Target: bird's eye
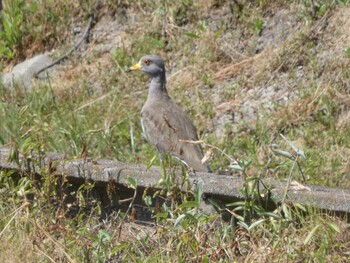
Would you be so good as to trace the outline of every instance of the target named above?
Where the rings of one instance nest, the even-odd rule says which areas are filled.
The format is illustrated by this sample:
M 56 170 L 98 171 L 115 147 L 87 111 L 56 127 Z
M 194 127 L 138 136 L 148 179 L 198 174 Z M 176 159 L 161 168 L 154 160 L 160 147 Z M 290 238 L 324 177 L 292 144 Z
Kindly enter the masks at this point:
M 148 66 L 149 64 L 150 66 L 150 60 L 144 60 L 144 62 L 143 63 Z

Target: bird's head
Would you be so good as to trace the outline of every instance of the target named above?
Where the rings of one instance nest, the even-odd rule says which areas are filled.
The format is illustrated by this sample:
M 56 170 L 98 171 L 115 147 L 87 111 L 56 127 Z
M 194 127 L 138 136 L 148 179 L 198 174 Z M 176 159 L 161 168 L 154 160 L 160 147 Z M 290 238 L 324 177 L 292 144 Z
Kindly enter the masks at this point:
M 158 56 L 156 55 L 147 55 L 142 57 L 138 63 L 133 66 L 132 66 L 126 70 L 126 72 L 135 71 L 141 70 L 142 71 L 153 77 L 165 75 L 165 71 L 164 64 L 163 60 Z

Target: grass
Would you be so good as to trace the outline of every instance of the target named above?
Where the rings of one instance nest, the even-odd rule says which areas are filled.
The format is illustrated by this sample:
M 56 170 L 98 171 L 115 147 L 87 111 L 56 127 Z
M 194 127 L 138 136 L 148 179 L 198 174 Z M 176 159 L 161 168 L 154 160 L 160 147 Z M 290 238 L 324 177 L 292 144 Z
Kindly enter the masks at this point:
M 348 108 L 349 48 L 346 41 L 348 26 L 341 18 L 349 14 L 347 1 L 278 1 L 271 3 L 264 1 L 252 1 L 241 4 L 224 1 L 209 1 L 205 6 L 197 1 L 176 0 L 170 3 L 165 1 L 158 5 L 153 1 L 144 0 L 139 2 L 131 1 L 121 6 L 107 1 L 98 12 L 101 17 L 116 13 L 121 22 L 130 13 L 138 15 L 143 27 L 138 24 L 128 24 L 124 41 L 108 54 L 96 54 L 90 50 L 81 57 L 70 59 L 71 68 L 62 77 L 57 76 L 28 91 L 0 86 L 0 144 L 14 148 L 30 159 L 35 152 L 42 157 L 49 151 L 64 153 L 69 158 L 115 159 L 130 163 L 150 164 L 157 153 L 141 136 L 139 112 L 147 95 L 147 78 L 142 75 L 125 75 L 123 69 L 133 64 L 145 53 L 158 53 L 167 60 L 169 94 L 190 114 L 206 144 L 215 146 L 211 166 L 215 172 L 234 168 L 247 180 L 242 192 L 247 200 L 225 206 L 225 212 L 232 215 L 231 221 L 225 221 L 217 215 L 207 215 L 200 210 L 201 188 L 190 195 L 180 194 L 170 178 L 166 178 L 161 182 L 168 190 L 168 198 L 162 207 L 157 207 L 154 196 L 144 193 L 144 201 L 154 213 L 156 226 L 135 224 L 131 215 L 117 211 L 105 220 L 101 218 L 102 205 L 95 198 L 94 186 L 88 183 L 76 191 L 77 201 L 69 208 L 61 191 L 62 183 L 42 168 L 43 180 L 39 184 L 32 176 L 16 178 L 10 172 L 0 171 L 0 262 L 103 262 L 109 261 L 162 262 L 257 262 L 281 262 L 292 261 L 315 262 L 345 262 L 349 259 L 350 233 L 347 219 L 310 208 L 282 203 L 274 211 L 264 210 L 255 183 L 263 178 L 272 177 L 286 181 L 291 174 L 293 179 L 302 180 L 301 172 L 292 165 L 297 157 L 303 172 L 311 184 L 350 189 L 348 156 L 350 145 Z M 61 1 L 17 1 L 4 1 L 5 30 L 0 35 L 0 59 L 4 68 L 32 54 L 55 47 L 61 52 L 70 41 L 70 26 L 83 23 L 95 2 L 84 2 L 83 8 Z M 290 9 L 297 14 L 301 27 L 284 42 L 274 47 L 267 47 L 258 54 L 254 54 L 254 42 L 261 34 L 269 15 L 281 8 Z M 288 90 L 287 104 L 275 97 L 270 97 L 272 110 L 264 108 L 264 92 L 269 87 Z M 240 110 L 246 100 L 257 101 L 259 110 L 253 119 L 245 119 Z M 215 133 L 217 116 L 234 113 L 234 123 L 227 122 L 220 137 Z M 305 153 L 306 161 L 299 157 L 290 145 L 294 145 Z M 331 14 L 325 29 L 318 23 L 327 14 Z M 239 37 L 232 40 L 227 34 L 234 31 Z M 69 212 L 75 207 L 81 207 L 73 216 Z M 136 189 L 136 182 L 130 179 L 130 187 Z M 232 49 L 223 48 L 225 39 Z M 298 70 L 302 69 L 303 78 L 298 78 Z M 272 144 L 285 153 L 278 154 Z M 285 152 L 294 156 L 291 161 Z M 14 5 L 12 9 L 7 8 L 10 3 Z
M 0 61 L 4 63 L 12 61 L 17 62 L 29 57 L 38 52 L 50 51 L 56 44 L 64 44 L 66 39 L 70 39 L 69 24 L 70 19 L 69 15 L 74 14 L 78 14 L 83 10 L 89 8 L 89 1 L 80 6 L 77 4 L 73 5 L 64 0 L 54 1 L 41 1 L 3 0 L 3 7 L 2 24 L 4 29 L 0 34 Z

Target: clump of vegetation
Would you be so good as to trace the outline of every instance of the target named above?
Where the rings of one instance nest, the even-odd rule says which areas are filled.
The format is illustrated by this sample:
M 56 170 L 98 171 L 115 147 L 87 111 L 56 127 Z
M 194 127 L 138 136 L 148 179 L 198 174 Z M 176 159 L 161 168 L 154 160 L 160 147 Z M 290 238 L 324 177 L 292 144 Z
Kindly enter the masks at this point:
M 29 91 L 0 86 L 0 144 L 13 148 L 11 161 L 18 162 L 18 152 L 31 164 L 40 166 L 41 180 L 34 174 L 19 175 L 5 170 L 0 173 L 0 262 L 81 262 L 134 261 L 157 262 L 172 261 L 226 262 L 267 261 L 344 262 L 349 258 L 350 232 L 346 219 L 297 204 L 293 206 L 286 201 L 269 211 L 261 202 L 261 196 L 267 195 L 269 188 L 259 189 L 257 184 L 267 177 L 290 180 L 308 178 L 308 183 L 343 188 L 350 188 L 348 157 L 350 146 L 348 105 L 349 47 L 343 40 L 348 37 L 348 27 L 343 31 L 343 17 L 349 14 L 349 1 L 246 1 L 182 1 L 142 1 L 102 1 L 95 14 L 96 22 L 104 15 L 125 23 L 124 40 L 108 54 L 91 49 L 70 60 L 71 67 L 63 77 L 52 78 Z M 228 170 L 240 173 L 246 180 L 242 191 L 245 200 L 220 207 L 223 216 L 206 214 L 201 209 L 201 186 L 188 195 L 180 192 L 171 175 L 166 174 L 160 184 L 168 191 L 154 194 L 143 193 L 144 203 L 153 214 L 153 223 L 141 225 L 134 222 L 132 208 L 134 199 L 129 201 L 127 210 L 116 211 L 106 218 L 101 217 L 104 208 L 96 198 L 96 187 L 89 182 L 76 189 L 40 163 L 48 151 L 64 153 L 67 158 L 116 159 L 124 162 L 160 165 L 154 150 L 141 136 L 139 112 L 147 95 L 147 87 L 144 76 L 129 77 L 123 71 L 146 53 L 157 53 L 166 59 L 168 71 L 168 89 L 172 97 L 192 116 L 207 149 L 214 149 L 211 165 L 215 172 Z M 73 4 L 66 1 L 5 1 L 0 34 L 0 60 L 3 68 L 36 53 L 55 48 L 60 52 L 73 41 L 72 27 L 83 24 L 98 1 L 81 1 Z M 280 9 L 293 10 L 298 20 L 297 29 L 283 42 L 257 50 L 256 43 L 263 34 L 267 21 Z M 268 110 L 262 104 L 252 121 L 243 118 L 240 110 L 245 101 L 256 96 L 258 101 L 265 99 L 259 94 L 271 87 L 290 91 L 288 97 L 270 98 Z M 214 120 L 220 114 L 232 114 L 234 123 L 226 123 L 221 136 L 217 135 Z M 137 183 L 131 177 L 128 182 L 136 195 Z M 160 206 L 156 200 L 165 196 L 167 200 Z M 73 195 L 75 200 L 67 205 L 68 195 Z M 97 40 L 88 44 L 94 48 L 99 44 Z
M 13 0 L 3 0 L 3 5 L 2 18 L 1 23 L 3 30 L 0 31 L 0 62 L 17 61 L 23 60 L 27 57 L 30 57 L 39 52 L 50 51 L 59 44 L 64 44 L 71 34 L 70 24 L 72 19 L 76 16 L 81 17 L 84 13 L 88 13 L 90 8 L 90 1 L 81 1 L 85 3 L 69 3 L 63 0 L 55 1 L 35 1 Z

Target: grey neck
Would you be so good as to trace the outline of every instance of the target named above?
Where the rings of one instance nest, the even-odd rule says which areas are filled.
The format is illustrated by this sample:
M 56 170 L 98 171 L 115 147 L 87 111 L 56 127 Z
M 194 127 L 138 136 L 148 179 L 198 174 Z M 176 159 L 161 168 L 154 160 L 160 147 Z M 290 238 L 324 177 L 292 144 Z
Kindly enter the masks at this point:
M 163 75 L 152 76 L 149 91 L 148 98 L 157 97 L 159 98 L 162 94 L 162 96 L 166 95 L 166 97 L 169 97 L 166 88 L 166 81 L 165 74 Z

